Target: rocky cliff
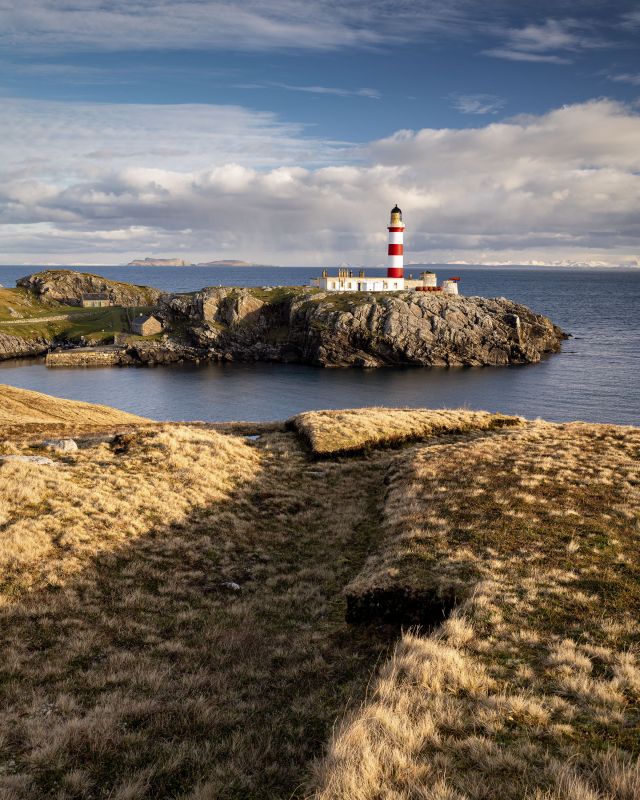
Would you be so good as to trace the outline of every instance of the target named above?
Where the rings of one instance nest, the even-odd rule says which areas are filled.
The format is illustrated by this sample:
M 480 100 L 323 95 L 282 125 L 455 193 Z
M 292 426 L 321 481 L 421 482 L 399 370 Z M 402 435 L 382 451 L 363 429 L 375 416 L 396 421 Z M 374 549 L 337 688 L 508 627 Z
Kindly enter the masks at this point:
M 180 337 L 198 357 L 221 360 L 302 362 L 328 367 L 404 365 L 439 366 L 487 366 L 534 363 L 547 353 L 557 352 L 565 334 L 547 318 L 507 299 L 435 295 L 418 293 L 337 295 L 291 289 L 265 291 L 209 288 L 194 294 L 170 298 L 161 304 L 160 313 L 171 336 Z
M 157 304 L 163 295 L 160 290 L 146 286 L 141 286 L 109 280 L 97 275 L 66 270 L 46 270 L 20 278 L 15 285 L 26 289 L 44 302 L 55 302 L 66 305 L 80 306 L 83 293 L 107 293 L 113 304 L 123 306 L 144 306 Z
M 0 361 L 16 358 L 23 358 L 42 355 L 46 353 L 52 343 L 48 340 L 44 338 L 26 339 L 13 335 L 0 332 Z
M 295 287 L 268 289 L 208 288 L 194 294 L 168 296 L 154 289 L 109 281 L 97 276 L 65 271 L 49 271 L 25 277 L 17 283 L 45 301 L 75 305 L 86 292 L 108 292 L 115 305 L 156 305 L 155 313 L 163 320 L 165 335 L 162 341 L 136 340 L 121 349 L 118 364 L 164 363 L 182 360 L 259 361 L 304 363 L 327 367 L 376 367 L 390 365 L 447 366 L 490 366 L 535 363 L 546 353 L 558 352 L 564 333 L 547 318 L 509 300 L 417 293 L 327 294 Z M 58 335 L 51 341 L 42 338 L 25 340 L 8 332 L 0 334 L 0 359 L 41 354 L 54 345 L 75 346 L 86 344 L 83 338 Z

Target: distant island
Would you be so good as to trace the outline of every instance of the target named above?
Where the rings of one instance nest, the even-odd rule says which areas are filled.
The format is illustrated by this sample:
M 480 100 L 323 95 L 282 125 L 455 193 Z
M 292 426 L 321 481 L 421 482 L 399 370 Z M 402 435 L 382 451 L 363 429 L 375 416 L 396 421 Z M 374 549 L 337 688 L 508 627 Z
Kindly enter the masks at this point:
M 125 266 L 175 266 L 179 267 L 192 266 L 191 262 L 188 262 L 183 259 L 175 258 L 152 258 L 148 257 L 143 259 L 134 259 Z
M 255 264 L 241 260 L 225 259 L 227 260 L 216 260 L 208 262 L 200 262 L 196 264 L 196 266 L 215 267 L 247 267 L 256 266 Z
M 252 263 L 241 260 L 229 259 L 217 260 L 206 262 L 193 263 L 180 258 L 155 258 L 147 257 L 143 259 L 134 259 L 125 266 L 148 267 L 148 266 L 155 267 L 159 266 L 176 267 L 198 266 L 201 267 L 247 267 L 254 266 Z

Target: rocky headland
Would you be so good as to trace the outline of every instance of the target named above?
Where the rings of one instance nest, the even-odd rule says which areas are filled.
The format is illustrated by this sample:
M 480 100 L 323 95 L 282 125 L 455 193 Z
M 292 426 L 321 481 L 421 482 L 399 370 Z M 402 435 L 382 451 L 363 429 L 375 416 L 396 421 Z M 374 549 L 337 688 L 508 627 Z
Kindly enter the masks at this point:
M 297 289 L 257 290 L 221 288 L 168 298 L 161 303 L 159 313 L 172 340 L 179 331 L 185 343 L 202 358 L 217 360 L 301 362 L 326 367 L 374 367 L 398 365 L 436 366 L 479 366 L 536 363 L 546 354 L 558 351 L 565 334 L 547 318 L 507 299 L 435 295 L 416 293 L 334 295 Z
M 27 338 L 7 333 L 0 331 L 0 361 L 18 358 L 25 358 L 41 356 L 47 353 L 54 343 L 45 337 L 41 337 Z
M 256 361 L 311 364 L 324 367 L 439 366 L 497 366 L 536 363 L 546 354 L 558 352 L 565 335 L 551 320 L 507 299 L 426 294 L 416 292 L 328 294 L 304 287 L 252 288 L 206 288 L 196 293 L 169 295 L 149 287 L 113 282 L 97 276 L 65 271 L 48 271 L 21 278 L 17 286 L 47 305 L 80 305 L 82 294 L 89 292 L 107 292 L 115 306 L 149 308 L 163 323 L 162 338 L 120 337 L 121 345 L 116 363 L 123 365 L 167 363 L 177 361 Z M 43 335 L 26 339 L 8 327 L 0 331 L 0 359 L 40 354 L 55 346 L 75 347 L 88 345 L 87 340 L 57 335 L 52 340 Z

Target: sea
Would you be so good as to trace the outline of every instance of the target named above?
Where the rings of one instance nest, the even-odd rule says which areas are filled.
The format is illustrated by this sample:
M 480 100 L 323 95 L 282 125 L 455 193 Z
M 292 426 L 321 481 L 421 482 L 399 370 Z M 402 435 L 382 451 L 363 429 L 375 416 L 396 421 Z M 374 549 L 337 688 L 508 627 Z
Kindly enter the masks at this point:
M 158 420 L 255 421 L 283 419 L 305 410 L 373 406 L 481 409 L 561 422 L 577 420 L 640 425 L 640 269 L 550 268 L 520 267 L 503 268 L 432 266 L 439 278 L 460 277 L 460 292 L 466 296 L 507 297 L 546 315 L 570 335 L 559 354 L 549 356 L 538 364 L 508 367 L 462 368 L 436 368 L 324 369 L 301 365 L 261 364 L 184 364 L 134 368 L 46 368 L 42 359 L 0 362 L 0 382 L 61 397 L 105 404 Z M 191 292 L 206 286 L 260 286 L 305 285 L 320 272 L 316 267 L 106 267 L 77 268 L 112 279 L 153 286 L 169 292 Z M 14 287 L 16 279 L 39 268 L 4 266 L 0 268 L 0 284 Z M 406 272 L 420 272 L 421 266 L 407 268 Z M 385 274 L 380 270 L 368 270 L 369 274 Z

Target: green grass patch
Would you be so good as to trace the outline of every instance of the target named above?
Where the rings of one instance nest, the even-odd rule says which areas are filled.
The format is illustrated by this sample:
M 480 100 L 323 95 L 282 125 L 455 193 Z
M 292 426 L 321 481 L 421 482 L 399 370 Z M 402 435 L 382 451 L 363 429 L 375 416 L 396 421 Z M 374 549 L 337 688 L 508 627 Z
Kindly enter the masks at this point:
M 305 287 L 278 287 L 270 289 L 250 288 L 249 291 L 252 296 L 263 301 L 273 305 L 278 305 L 291 300 L 302 293 L 308 293 L 317 292 L 317 289 L 308 289 Z
M 9 321 L 16 320 L 22 317 L 28 319 L 51 315 L 68 313 L 72 308 L 68 306 L 62 306 L 58 304 L 51 304 L 40 301 L 25 289 L 0 287 L 0 321 Z M 9 329 L 14 326 L 0 326 L 0 330 Z
M 125 308 L 117 306 L 102 308 L 89 308 L 58 306 L 47 306 L 43 312 L 38 308 L 39 313 L 16 324 L 0 326 L 0 331 L 28 340 L 39 338 L 75 341 L 84 338 L 98 344 L 111 342 L 115 334 L 131 332 L 130 323 L 139 315 L 153 312 L 153 306 L 144 306 Z M 39 321 L 39 317 L 61 316 L 67 314 L 67 319 Z

